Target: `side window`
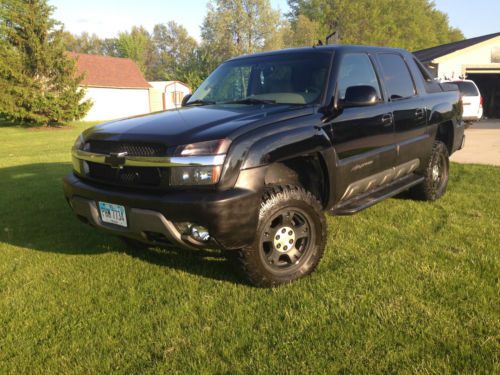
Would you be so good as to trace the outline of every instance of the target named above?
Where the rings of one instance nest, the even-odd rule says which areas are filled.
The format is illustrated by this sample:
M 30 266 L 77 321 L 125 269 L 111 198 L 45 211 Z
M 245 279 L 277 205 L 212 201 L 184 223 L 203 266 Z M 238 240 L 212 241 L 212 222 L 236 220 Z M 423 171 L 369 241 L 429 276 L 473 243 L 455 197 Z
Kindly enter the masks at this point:
M 348 87 L 355 86 L 371 86 L 376 89 L 378 97 L 381 98 L 379 83 L 372 63 L 367 54 L 355 53 L 357 54 L 347 54 L 343 57 L 338 77 L 338 85 L 339 97 L 341 100 L 345 99 L 345 94 Z
M 427 82 L 431 82 L 435 79 L 433 78 L 432 78 L 430 74 L 420 62 L 416 59 L 414 59 L 414 61 L 423 79 Z
M 394 54 L 387 54 L 379 54 L 378 56 L 382 70 L 385 85 L 390 99 L 393 100 L 403 99 L 411 97 L 415 95 L 415 87 L 410 73 L 406 64 L 400 55 Z

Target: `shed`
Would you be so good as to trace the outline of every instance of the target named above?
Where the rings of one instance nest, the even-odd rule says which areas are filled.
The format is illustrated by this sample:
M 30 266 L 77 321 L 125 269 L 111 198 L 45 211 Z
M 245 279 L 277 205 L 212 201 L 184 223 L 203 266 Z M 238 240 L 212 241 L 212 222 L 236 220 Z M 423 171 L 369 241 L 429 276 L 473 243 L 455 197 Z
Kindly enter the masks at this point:
M 154 81 L 149 83 L 153 88 L 151 95 L 152 111 L 158 111 L 172 109 L 180 107 L 183 99 L 187 95 L 191 93 L 189 86 L 182 82 L 178 81 Z
M 86 90 L 85 99 L 90 99 L 94 104 L 84 119 L 88 121 L 114 119 L 149 113 L 151 112 L 149 94 L 151 87 L 144 77 L 136 63 L 130 59 L 96 55 L 71 53 L 76 60 L 78 74 L 85 74 L 80 86 Z

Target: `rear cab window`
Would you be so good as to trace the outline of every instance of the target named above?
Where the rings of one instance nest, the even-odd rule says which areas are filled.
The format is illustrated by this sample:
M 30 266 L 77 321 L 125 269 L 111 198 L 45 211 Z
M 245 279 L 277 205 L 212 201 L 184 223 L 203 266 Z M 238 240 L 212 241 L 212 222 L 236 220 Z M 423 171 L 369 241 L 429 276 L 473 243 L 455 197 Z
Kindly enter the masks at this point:
M 400 55 L 391 53 L 382 53 L 377 55 L 381 68 L 385 87 L 387 91 L 387 94 L 390 100 L 399 100 L 409 98 L 415 96 L 416 92 L 414 82 L 407 65 Z
M 456 84 L 458 87 L 463 96 L 479 96 L 479 93 L 477 88 L 475 84 L 471 82 L 467 81 L 453 81 L 452 83 Z

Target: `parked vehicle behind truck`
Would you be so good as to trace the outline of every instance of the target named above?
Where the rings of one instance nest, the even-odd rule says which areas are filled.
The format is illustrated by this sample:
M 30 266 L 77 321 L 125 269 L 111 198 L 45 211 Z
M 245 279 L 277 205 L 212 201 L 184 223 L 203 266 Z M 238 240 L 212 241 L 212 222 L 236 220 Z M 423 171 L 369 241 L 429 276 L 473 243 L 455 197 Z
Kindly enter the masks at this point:
M 271 52 L 235 58 L 218 67 L 184 104 L 181 109 L 102 124 L 85 131 L 73 146 L 73 172 L 64 178 L 64 191 L 70 205 L 80 220 L 106 232 L 120 236 L 134 246 L 173 246 L 187 248 L 216 248 L 237 253 L 241 267 L 253 284 L 267 287 L 289 282 L 311 273 L 317 266 L 325 250 L 327 228 L 324 214 L 351 215 L 409 188 L 415 198 L 433 201 L 446 192 L 449 172 L 449 155 L 461 148 L 465 138 L 457 86 L 441 84 L 433 79 L 411 53 L 398 49 L 356 46 L 324 46 Z
M 457 80 L 453 81 L 446 81 L 457 85 L 460 92 L 462 96 L 462 100 L 463 110 L 462 117 L 465 123 L 469 125 L 481 120 L 483 116 L 483 98 L 477 86 L 474 81 L 470 80 Z

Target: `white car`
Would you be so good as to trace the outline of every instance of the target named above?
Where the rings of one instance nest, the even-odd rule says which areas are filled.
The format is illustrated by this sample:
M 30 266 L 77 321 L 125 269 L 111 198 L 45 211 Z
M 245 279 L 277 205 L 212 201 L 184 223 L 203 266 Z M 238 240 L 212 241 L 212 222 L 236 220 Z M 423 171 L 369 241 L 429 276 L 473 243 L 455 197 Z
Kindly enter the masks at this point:
M 478 121 L 483 117 L 483 99 L 477 86 L 472 80 L 459 80 L 455 81 L 449 81 L 449 83 L 457 84 L 462 95 L 463 109 L 463 119 L 466 123 L 470 123 Z

